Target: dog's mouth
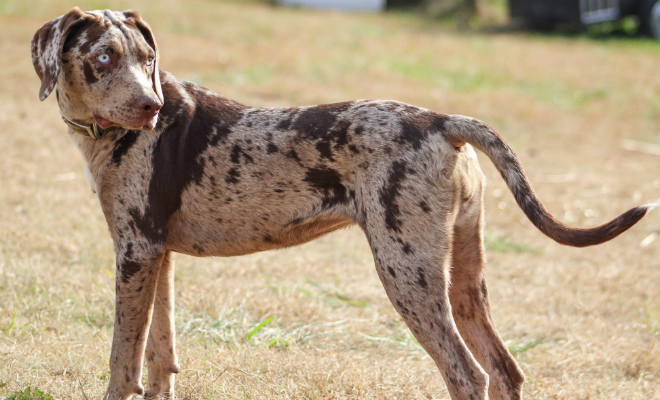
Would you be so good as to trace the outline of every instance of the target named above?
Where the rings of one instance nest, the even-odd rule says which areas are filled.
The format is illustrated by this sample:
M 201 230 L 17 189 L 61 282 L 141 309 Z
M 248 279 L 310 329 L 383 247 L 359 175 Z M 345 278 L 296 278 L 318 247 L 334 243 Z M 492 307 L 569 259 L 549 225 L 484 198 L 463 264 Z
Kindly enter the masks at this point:
M 101 128 L 106 129 L 112 126 L 116 126 L 131 130 L 146 130 L 150 131 L 154 129 L 157 123 L 159 114 L 157 112 L 153 117 L 146 120 L 141 121 L 137 121 L 134 123 L 117 123 L 105 118 L 95 114 L 94 118 L 96 122 Z
M 103 128 L 105 129 L 109 127 L 113 124 L 113 122 L 109 120 L 104 118 L 97 115 L 94 115 L 94 118 L 97 124 Z

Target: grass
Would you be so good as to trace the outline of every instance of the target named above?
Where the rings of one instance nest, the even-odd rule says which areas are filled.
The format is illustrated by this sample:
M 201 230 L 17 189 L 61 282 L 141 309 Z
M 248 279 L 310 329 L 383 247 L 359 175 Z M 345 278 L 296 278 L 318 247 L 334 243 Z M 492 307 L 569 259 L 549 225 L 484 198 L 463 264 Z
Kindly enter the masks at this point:
M 529 253 L 536 254 L 539 252 L 537 250 L 531 247 L 514 243 L 507 239 L 502 237 L 495 237 L 491 235 L 486 235 L 485 239 L 484 239 L 487 251 L 492 252 L 500 252 L 504 253 L 508 252 L 521 253 Z
M 11 394 L 7 398 L 7 400 L 53 400 L 52 396 L 48 394 L 43 392 L 37 388 L 33 389 L 29 387 L 24 390 L 19 392 L 15 392 Z
M 257 1 L 81 1 L 82 9 L 138 9 L 155 30 L 165 69 L 182 78 L 191 79 L 240 102 L 260 106 L 289 106 L 367 98 L 397 99 L 447 113 L 477 116 L 501 132 L 517 151 L 545 205 L 566 224 L 594 226 L 637 204 L 660 199 L 660 157 L 622 150 L 622 138 L 660 144 L 660 44 L 639 38 L 488 33 L 457 33 L 449 26 L 402 12 L 374 15 L 327 13 L 277 8 Z M 448 395 L 438 371 L 391 307 L 375 272 L 369 248 L 360 230 L 351 228 L 294 249 L 226 259 L 177 257 L 176 316 L 178 347 L 182 368 L 177 384 L 180 399 L 445 399 Z M 65 133 L 53 98 L 38 103 L 39 82 L 29 60 L 29 39 L 43 23 L 68 11 L 70 4 L 61 2 L 4 0 L 0 5 L 0 136 L 2 151 L 0 170 L 0 399 L 25 393 L 26 387 L 57 399 L 100 399 L 107 385 L 114 302 L 114 254 L 98 200 L 89 192 L 79 155 Z M 621 238 L 596 248 L 570 249 L 551 243 L 527 222 L 489 161 L 480 155 L 488 182 L 485 201 L 491 306 L 499 331 L 527 375 L 526 399 L 657 399 L 660 392 L 660 292 L 660 244 L 639 245 L 660 225 L 660 214 L 656 211 Z

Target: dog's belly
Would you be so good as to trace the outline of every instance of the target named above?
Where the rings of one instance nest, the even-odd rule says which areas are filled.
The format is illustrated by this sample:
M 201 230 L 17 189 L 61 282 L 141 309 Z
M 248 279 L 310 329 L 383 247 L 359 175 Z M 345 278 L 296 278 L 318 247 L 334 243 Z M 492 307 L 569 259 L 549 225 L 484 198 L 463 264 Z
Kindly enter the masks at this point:
M 319 216 L 291 222 L 273 221 L 268 224 L 262 224 L 265 213 L 256 213 L 248 220 L 241 218 L 233 218 L 223 214 L 224 217 L 210 215 L 205 219 L 189 218 L 183 218 L 179 215 L 174 216 L 168 225 L 167 246 L 172 251 L 195 256 L 235 256 L 249 254 L 256 252 L 290 247 L 308 242 L 326 234 L 354 223 L 350 218 L 335 216 Z

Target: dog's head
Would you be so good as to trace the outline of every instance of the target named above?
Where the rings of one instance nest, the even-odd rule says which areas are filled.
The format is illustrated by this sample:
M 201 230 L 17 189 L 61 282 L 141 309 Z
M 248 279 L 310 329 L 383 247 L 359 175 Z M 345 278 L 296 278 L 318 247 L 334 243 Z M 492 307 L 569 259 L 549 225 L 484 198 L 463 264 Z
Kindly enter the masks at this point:
M 43 102 L 58 84 L 61 94 L 60 108 L 68 118 L 83 123 L 96 123 L 104 128 L 115 126 L 131 129 L 153 129 L 156 124 L 159 110 L 163 104 L 163 99 L 158 68 L 159 57 L 157 45 L 149 25 L 134 11 L 119 12 L 105 11 L 82 12 L 79 8 L 74 8 L 70 12 L 47 23 L 35 33 L 31 45 L 33 65 L 41 81 L 40 98 Z

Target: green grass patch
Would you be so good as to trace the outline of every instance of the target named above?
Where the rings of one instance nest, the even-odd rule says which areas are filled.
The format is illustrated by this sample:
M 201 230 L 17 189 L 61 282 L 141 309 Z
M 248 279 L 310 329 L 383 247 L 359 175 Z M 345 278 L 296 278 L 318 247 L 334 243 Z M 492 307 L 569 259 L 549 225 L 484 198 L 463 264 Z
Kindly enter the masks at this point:
M 338 306 L 336 299 L 342 304 L 351 306 L 360 307 L 364 307 L 368 305 L 366 301 L 354 300 L 345 295 L 342 294 L 335 290 L 329 290 L 325 288 L 321 285 L 311 280 L 307 279 L 306 278 L 305 282 L 310 285 L 317 289 L 322 293 L 325 300 L 327 302 L 332 306 Z M 312 292 L 304 289 L 300 289 L 307 295 L 313 296 Z
M 540 345 L 552 341 L 544 336 L 538 339 L 523 343 L 519 343 L 509 342 L 507 346 L 509 350 L 514 357 L 521 355 L 534 348 Z
M 14 326 L 15 324 L 16 315 L 17 311 L 15 310 L 14 309 L 13 315 L 11 321 L 8 325 L 0 327 L 0 330 L 8 334 Z
M 493 252 L 504 253 L 521 253 L 540 254 L 539 250 L 532 247 L 515 243 L 506 238 L 502 237 L 498 237 L 486 234 L 485 237 L 485 244 L 487 251 Z
M 645 300 L 644 305 L 642 310 L 644 315 L 644 323 L 649 329 L 653 334 L 658 335 L 660 332 L 660 314 L 657 307 L 651 303 Z
M 34 389 L 27 387 L 21 392 L 16 391 L 10 394 L 5 400 L 53 400 L 52 396 L 42 391 L 36 387 Z
M 252 337 L 260 331 L 261 331 L 263 327 L 269 324 L 273 321 L 274 317 L 275 316 L 271 316 L 266 319 L 262 321 L 258 324 L 252 329 L 251 329 L 245 337 L 245 342 L 249 341 Z
M 281 73 L 276 67 L 268 65 L 260 65 L 243 69 L 213 70 L 202 73 L 194 73 L 183 77 L 184 79 L 192 81 L 202 86 L 206 86 L 216 84 L 234 85 L 238 86 L 243 85 L 258 85 L 270 80 L 276 74 Z
M 545 80 L 531 78 L 515 80 L 504 71 L 499 71 L 491 67 L 471 65 L 467 62 L 459 68 L 451 68 L 435 65 L 431 54 L 423 54 L 415 59 L 392 59 L 383 61 L 384 68 L 390 73 L 402 78 L 445 90 L 460 93 L 490 92 L 497 91 L 508 91 L 521 94 L 541 103 L 548 104 L 566 110 L 578 110 L 590 102 L 606 98 L 612 90 L 606 86 L 584 89 L 571 86 L 552 77 Z

